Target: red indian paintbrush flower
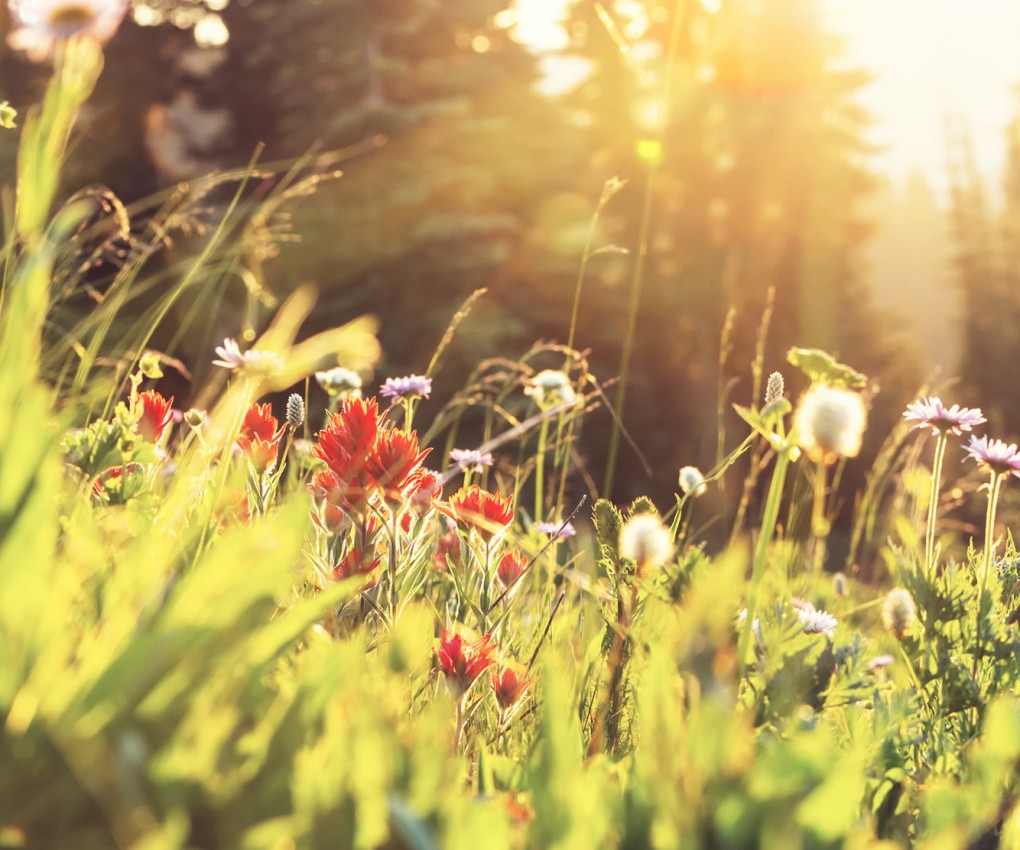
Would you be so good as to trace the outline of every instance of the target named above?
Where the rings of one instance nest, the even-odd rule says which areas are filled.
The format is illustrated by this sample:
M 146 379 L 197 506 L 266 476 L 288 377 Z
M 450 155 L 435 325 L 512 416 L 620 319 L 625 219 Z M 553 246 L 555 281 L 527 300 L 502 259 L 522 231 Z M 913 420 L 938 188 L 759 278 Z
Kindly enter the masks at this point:
M 491 645 L 492 636 L 487 634 L 473 642 L 465 642 L 460 634 L 452 634 L 443 629 L 439 648 L 433 650 L 436 654 L 450 689 L 456 699 L 460 699 L 472 684 L 484 670 L 494 663 L 492 655 L 496 648 Z
M 278 427 L 278 420 L 272 415 L 270 402 L 263 404 L 253 404 L 246 414 L 236 441 L 237 446 L 248 456 L 256 470 L 261 474 L 276 462 L 280 440 L 284 430 L 282 426 Z
M 356 576 L 364 576 L 369 578 L 362 587 L 362 591 L 369 589 L 377 583 L 377 576 L 372 575 L 381 562 L 380 558 L 374 556 L 374 552 L 368 550 L 364 551 L 352 549 L 345 558 L 332 569 L 332 578 L 337 581 Z
M 504 710 L 513 707 L 521 698 L 532 684 L 532 680 L 519 676 L 517 671 L 512 667 L 506 667 L 498 674 L 494 669 L 491 674 L 492 686 L 498 703 Z
M 391 429 L 378 434 L 374 450 L 368 459 L 367 473 L 386 501 L 392 504 L 399 504 L 403 502 L 408 491 L 412 490 L 421 463 L 431 450 L 419 451 L 417 433 Z
M 496 576 L 501 585 L 506 589 L 512 588 L 528 569 L 528 558 L 517 550 L 504 554 L 497 567 Z
M 421 514 L 426 513 L 434 507 L 436 500 L 442 496 L 442 480 L 438 473 L 427 469 L 419 469 L 415 474 L 410 489 L 410 505 L 412 509 Z
M 503 497 L 486 491 L 475 485 L 459 491 L 450 498 L 449 507 L 453 518 L 464 525 L 470 530 L 476 530 L 485 542 L 507 531 L 512 523 L 514 515 L 512 501 L 512 496 Z
M 138 402 L 141 407 L 141 416 L 136 425 L 137 432 L 146 442 L 158 443 L 166 429 L 173 420 L 172 408 L 173 398 L 165 399 L 158 391 L 146 391 L 138 395 Z
M 327 425 L 318 435 L 318 442 L 313 453 L 318 457 L 345 482 L 349 483 L 362 476 L 375 445 L 378 432 L 378 407 L 375 399 L 349 399 L 343 405 L 340 411 L 332 415 Z
M 337 414 L 332 415 L 326 427 L 319 433 L 317 444 L 313 450 L 314 454 L 326 463 L 328 470 L 318 474 L 312 489 L 317 498 L 322 498 L 354 515 L 366 515 L 374 484 L 367 468 L 378 438 L 378 406 L 374 399 L 348 399 Z
M 116 490 L 117 497 L 122 501 L 124 500 L 124 485 L 128 480 L 141 473 L 142 468 L 139 464 L 131 462 L 126 466 L 118 466 L 110 468 L 101 473 L 93 482 L 91 489 L 91 496 L 101 500 L 105 496 L 109 496 L 111 490 Z
M 451 558 L 455 563 L 460 557 L 460 539 L 455 529 L 449 531 L 440 537 L 438 541 L 437 550 L 433 562 L 433 567 L 439 571 L 445 571 L 449 569 Z

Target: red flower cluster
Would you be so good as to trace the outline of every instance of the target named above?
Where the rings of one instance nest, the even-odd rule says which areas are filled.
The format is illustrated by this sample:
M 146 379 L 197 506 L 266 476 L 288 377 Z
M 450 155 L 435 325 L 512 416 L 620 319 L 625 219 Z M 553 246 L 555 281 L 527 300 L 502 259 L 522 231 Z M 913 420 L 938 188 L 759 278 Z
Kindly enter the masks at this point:
M 374 552 L 352 549 L 343 560 L 332 569 L 332 578 L 337 581 L 358 575 L 371 576 L 381 562 L 380 558 L 374 556 Z M 376 584 L 376 578 L 372 577 L 362 589 L 368 589 Z
M 487 634 L 473 642 L 467 642 L 458 634 L 452 634 L 443 629 L 439 648 L 434 650 L 439 660 L 440 668 L 445 675 L 449 687 L 455 698 L 459 700 L 472 684 L 484 670 L 494 663 L 492 655 L 496 648 L 491 645 L 492 636 Z
M 437 544 L 437 548 L 433 563 L 434 568 L 439 571 L 445 571 L 450 568 L 450 561 L 451 557 L 455 562 L 461 557 L 461 543 L 456 529 L 452 529 L 440 537 Z
M 94 498 L 101 499 L 105 496 L 109 496 L 111 491 L 115 491 L 120 500 L 124 502 L 124 495 L 123 490 L 126 482 L 135 476 L 141 474 L 142 468 L 139 464 L 131 462 L 124 466 L 111 467 L 98 475 L 92 483 L 91 494 Z
M 452 517 L 470 530 L 475 530 L 486 543 L 508 531 L 514 519 L 512 496 L 503 497 L 483 490 L 475 484 L 459 491 L 450 497 L 449 504 Z
M 501 672 L 491 671 L 492 687 L 498 703 L 505 710 L 514 706 L 526 692 L 532 684 L 532 680 L 519 676 L 516 670 L 511 667 L 507 667 Z
M 514 586 L 527 570 L 529 565 L 527 557 L 517 550 L 504 554 L 497 567 L 496 577 L 504 589 L 508 590 Z
M 379 497 L 394 508 L 408 501 L 415 503 L 419 493 L 428 490 L 430 500 L 436 488 L 436 480 L 433 474 L 421 469 L 421 464 L 430 450 L 419 451 L 417 433 L 394 429 L 380 430 L 379 413 L 376 399 L 350 399 L 335 413 L 320 434 L 313 453 L 326 463 L 327 469 L 316 474 L 311 487 L 315 496 L 350 513 L 364 514 L 372 498 Z
M 146 442 L 158 443 L 166 429 L 173 420 L 172 408 L 173 398 L 165 399 L 158 391 L 146 391 L 138 395 L 138 402 L 141 407 L 141 416 L 136 425 L 137 432 Z
M 255 403 L 247 412 L 235 443 L 248 457 L 259 474 L 264 473 L 277 459 L 279 443 L 284 431 L 284 426 L 278 427 L 278 420 L 272 415 L 270 403 L 259 404 Z

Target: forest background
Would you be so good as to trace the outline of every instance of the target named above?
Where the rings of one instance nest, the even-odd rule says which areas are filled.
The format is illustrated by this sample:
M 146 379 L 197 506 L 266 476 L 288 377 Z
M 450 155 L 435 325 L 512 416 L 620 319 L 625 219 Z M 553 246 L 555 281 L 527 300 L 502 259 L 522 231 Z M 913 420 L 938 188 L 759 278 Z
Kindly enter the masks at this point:
M 966 122 L 948 121 L 944 202 L 920 173 L 895 187 L 878 170 L 873 117 L 861 103 L 872 75 L 850 61 L 819 0 L 575 3 L 564 12 L 562 46 L 538 49 L 523 38 L 511 0 L 145 0 L 106 49 L 106 68 L 65 174 L 66 186 L 106 185 L 138 219 L 176 185 L 257 161 L 257 173 L 242 190 L 254 199 L 278 198 L 238 257 L 202 271 L 228 294 L 181 335 L 171 327 L 152 343 L 178 357 L 177 405 L 185 409 L 210 374 L 210 353 L 220 340 L 263 325 L 277 300 L 308 281 L 322 293 L 308 333 L 369 313 L 379 317 L 383 359 L 371 380 L 423 371 L 453 315 L 474 291 L 486 288 L 448 351 L 429 404 L 438 408 L 485 358 L 517 358 L 539 339 L 585 349 L 611 407 L 618 393 L 627 317 L 636 282 L 641 288 L 622 419 L 628 433 L 616 465 L 607 464 L 613 420 L 606 408 L 587 420 L 577 457 L 586 473 L 573 490 L 601 489 L 621 503 L 644 492 L 668 506 L 681 465 L 711 468 L 726 450 L 730 402 L 751 403 L 757 346 L 765 373 L 782 368 L 790 346 L 823 348 L 872 377 L 872 417 L 862 461 L 846 473 L 856 487 L 906 404 L 925 385 L 942 389 L 954 377 L 953 400 L 982 406 L 999 436 L 1020 433 L 1020 399 L 1011 377 L 1020 348 L 1020 121 L 1004 128 L 1002 181 L 990 187 L 976 161 Z M 0 96 L 22 111 L 40 95 L 48 70 L 0 46 Z M 176 239 L 164 263 L 200 252 L 204 234 L 235 196 L 231 186 L 213 191 L 190 239 Z M 583 296 L 573 340 L 568 340 L 575 291 L 587 244 Z M 313 193 L 284 190 L 290 166 L 299 177 L 320 176 Z M 737 494 L 720 489 L 709 515 L 732 512 Z M 14 134 L 0 138 L 0 162 L 13 174 Z M 118 261 L 113 251 L 96 268 L 96 298 L 107 266 Z

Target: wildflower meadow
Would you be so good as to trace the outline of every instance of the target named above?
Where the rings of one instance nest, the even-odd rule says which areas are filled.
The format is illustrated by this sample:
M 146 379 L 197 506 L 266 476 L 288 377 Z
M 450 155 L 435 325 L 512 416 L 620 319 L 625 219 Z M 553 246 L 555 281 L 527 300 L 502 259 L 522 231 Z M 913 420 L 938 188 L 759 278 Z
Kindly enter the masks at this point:
M 1020 848 L 1020 555 L 1003 520 L 1020 472 L 1020 452 L 975 408 L 953 403 L 955 387 L 918 390 L 865 468 L 862 453 L 879 388 L 873 378 L 822 349 L 794 347 L 773 363 L 760 345 L 753 373 L 723 404 L 719 462 L 670 467 L 673 498 L 613 500 L 587 470 L 580 436 L 598 416 L 610 421 L 625 386 L 598 375 L 572 335 L 475 363 L 461 389 L 441 383 L 451 350 L 477 319 L 484 293 L 464 301 L 413 373 L 387 374 L 380 338 L 387 314 L 317 326 L 317 294 L 303 285 L 273 304 L 240 316 L 197 354 L 181 341 L 215 303 L 211 280 L 247 249 L 287 171 L 249 192 L 261 165 L 182 184 L 144 211 L 66 184 L 62 172 L 127 2 L 15 0 L 18 45 L 48 63 L 46 94 L 25 112 L 5 105 L 3 134 L 17 143 L 17 174 L 4 177 L 0 304 L 0 848 L 285 850 L 289 848 L 897 848 Z M 203 250 L 160 264 L 161 253 L 224 186 L 233 195 L 203 232 Z M 610 463 L 627 463 L 629 435 L 617 408 Z M 971 496 L 983 520 L 961 528 L 952 505 Z M 129 243 L 100 285 L 94 261 Z M 177 373 L 208 375 L 183 401 Z M 722 523 L 714 500 L 725 491 L 739 508 Z M 587 310 L 581 268 L 573 314 Z

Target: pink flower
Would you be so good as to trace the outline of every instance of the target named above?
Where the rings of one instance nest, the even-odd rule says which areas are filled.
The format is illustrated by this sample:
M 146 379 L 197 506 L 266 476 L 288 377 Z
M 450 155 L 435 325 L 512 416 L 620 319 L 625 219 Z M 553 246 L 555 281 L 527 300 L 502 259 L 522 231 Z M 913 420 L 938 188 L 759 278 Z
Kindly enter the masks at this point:
M 969 443 L 965 448 L 969 458 L 974 460 L 982 467 L 998 475 L 1012 474 L 1020 477 L 1020 453 L 1016 444 L 1007 444 L 1001 440 L 992 440 L 986 436 L 980 437 L 972 436 Z
M 974 426 L 984 423 L 986 420 L 980 409 L 962 408 L 955 404 L 947 408 L 938 397 L 928 397 L 909 404 L 903 415 L 905 419 L 917 421 L 914 428 L 929 427 L 934 435 L 947 432 L 959 435 L 964 431 L 970 431 Z

